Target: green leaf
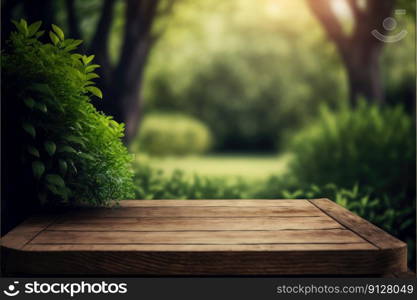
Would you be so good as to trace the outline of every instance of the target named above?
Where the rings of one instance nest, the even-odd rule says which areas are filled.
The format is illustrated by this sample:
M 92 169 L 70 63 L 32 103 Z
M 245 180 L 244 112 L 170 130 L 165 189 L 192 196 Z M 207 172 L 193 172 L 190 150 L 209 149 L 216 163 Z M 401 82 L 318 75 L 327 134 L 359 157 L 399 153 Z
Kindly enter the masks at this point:
M 43 103 L 38 102 L 35 104 L 35 108 L 41 111 L 42 112 L 46 113 L 48 111 L 47 106 Z
M 68 160 L 69 163 L 74 174 L 77 174 L 78 171 L 73 161 L 72 160 Z
M 46 186 L 50 192 L 51 192 L 56 195 L 61 197 L 62 198 L 66 201 L 68 200 L 69 189 L 65 188 L 65 186 L 63 187 L 58 186 L 51 184 L 47 184 Z
M 47 174 L 45 178 L 48 183 L 61 187 L 65 187 L 65 183 L 61 176 L 57 174 Z
M 84 55 L 82 58 L 82 60 L 85 66 L 86 65 L 87 65 L 94 59 L 95 55 L 92 55 L 88 56 Z
M 76 60 L 80 60 L 81 59 L 82 61 L 83 56 L 81 54 L 75 53 L 71 55 L 71 59 L 72 58 Z
M 94 65 L 90 65 L 85 68 L 85 72 L 87 73 L 91 72 L 100 67 L 100 65 L 96 64 L 92 64 Z
M 76 69 L 74 70 L 76 75 L 77 75 L 80 80 L 84 80 L 86 79 L 86 75 L 80 71 Z
M 83 43 L 83 40 L 75 40 L 71 42 L 70 46 L 72 46 L 76 47 Z
M 36 137 L 36 133 L 35 129 L 32 124 L 26 122 L 22 124 L 23 129 L 34 138 Z
M 53 30 L 62 42 L 64 39 L 64 33 L 57 25 L 53 24 L 52 23 L 52 28 Z
M 82 130 L 82 127 L 80 123 L 79 122 L 75 122 L 74 125 L 78 130 Z
M 101 99 L 103 98 L 103 95 L 100 89 L 96 87 L 92 86 L 87 86 L 85 89 Z
M 23 100 L 25 101 L 24 102 L 27 107 L 31 109 L 34 107 L 35 103 L 35 101 L 31 98 L 27 98 Z
M 68 167 L 67 162 L 65 160 L 59 159 L 59 168 L 62 175 L 65 175 L 67 171 Z
M 72 50 L 77 49 L 77 47 L 84 41 L 80 40 L 74 40 L 68 41 L 70 40 L 65 40 L 65 42 L 69 41 L 66 45 L 64 49 L 67 51 L 71 51 Z M 80 55 L 81 57 L 83 56 L 81 55 Z
M 72 135 L 68 135 L 70 136 L 66 136 L 63 138 L 67 141 L 68 141 L 85 146 L 84 141 L 83 142 L 82 138 Z
M 23 33 L 27 36 L 29 32 L 28 33 L 27 21 L 23 19 L 20 20 L 20 25 L 23 30 Z
M 27 151 L 28 149 L 28 152 L 34 156 L 38 157 L 39 159 L 40 155 L 39 152 L 36 148 L 32 146 L 28 146 Z
M 37 38 L 38 38 L 43 35 L 45 31 L 40 31 L 36 33 L 35 36 Z
M 58 148 L 58 152 L 63 152 L 74 153 L 78 152 L 75 149 L 70 146 L 64 145 L 66 146 L 62 146 Z
M 45 95 L 52 96 L 54 97 L 54 95 L 48 84 L 42 83 L 34 83 L 29 86 L 29 89 L 33 90 L 33 91 L 41 93 Z
M 68 52 L 74 50 L 78 48 L 74 46 L 69 45 L 71 46 L 67 46 L 63 49 Z
M 45 166 L 44 165 L 41 161 L 37 160 L 32 163 L 32 170 L 35 178 L 38 179 L 41 177 L 45 170 Z
M 49 36 L 54 45 L 57 45 L 59 43 L 59 39 L 58 36 L 51 31 L 49 32 Z
M 24 19 L 22 19 L 18 22 L 12 19 L 12 22 L 16 27 L 18 31 L 26 36 L 28 36 L 28 32 L 27 23 Z
M 86 75 L 86 79 L 88 80 L 96 78 L 97 78 L 101 77 L 97 74 L 95 73 L 89 73 Z
M 55 153 L 56 149 L 56 144 L 54 142 L 50 141 L 46 141 L 44 144 L 45 149 L 50 156 L 51 156 Z
M 38 21 L 33 23 L 28 27 L 28 35 L 29 37 L 34 35 L 34 34 L 38 32 L 39 29 L 42 24 L 42 21 Z
M 91 161 L 94 161 L 95 159 L 93 156 L 86 153 L 79 153 L 79 156 Z

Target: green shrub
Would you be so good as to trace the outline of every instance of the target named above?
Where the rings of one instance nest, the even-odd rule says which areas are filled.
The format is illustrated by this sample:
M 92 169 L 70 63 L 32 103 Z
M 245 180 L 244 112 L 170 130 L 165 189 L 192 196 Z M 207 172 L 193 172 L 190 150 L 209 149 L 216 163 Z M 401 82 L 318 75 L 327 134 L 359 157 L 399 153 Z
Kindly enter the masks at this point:
M 90 102 L 90 94 L 101 97 L 101 92 L 91 80 L 98 76 L 93 72 L 99 66 L 91 63 L 94 57 L 72 53 L 82 41 L 65 39 L 63 31 L 53 24 L 53 31 L 48 32 L 52 43 L 44 43 L 39 40 L 43 33 L 40 29 L 41 21 L 29 25 L 22 20 L 15 24 L 18 31 L 12 33 L 2 56 L 2 67 L 3 79 L 6 83 L 3 98 L 5 103 L 7 123 L 6 134 L 16 134 L 16 143 L 7 145 L 9 153 L 18 152 L 24 162 L 16 167 L 24 173 L 29 169 L 34 175 L 30 177 L 23 176 L 19 184 L 27 188 L 32 187 L 38 196 L 41 202 L 55 204 L 61 203 L 74 204 L 106 205 L 112 200 L 133 197 L 132 171 L 130 169 L 131 158 L 120 139 L 123 135 L 123 125 L 116 122 L 110 117 L 98 112 Z
M 134 164 L 135 170 L 135 174 L 134 179 L 136 191 L 135 198 L 138 199 L 238 199 L 247 197 L 246 191 L 248 186 L 242 181 L 229 183 L 222 178 L 215 178 L 199 176 L 198 175 L 190 176 L 179 170 L 175 171 L 172 175 L 168 176 L 164 175 L 162 170 L 153 168 L 143 163 L 139 164 Z
M 263 46 L 261 53 L 256 49 L 242 48 L 237 51 L 223 51 L 215 55 L 210 53 L 210 59 L 204 58 L 210 63 L 199 63 L 199 68 L 189 68 L 189 62 L 184 66 L 180 66 L 171 71 L 162 68 L 155 73 L 145 89 L 149 91 L 147 104 L 150 110 L 171 110 L 184 112 L 197 118 L 209 126 L 215 138 L 213 147 L 219 151 L 265 151 L 281 150 L 285 140 L 285 136 L 306 124 L 317 115 L 319 98 L 315 96 L 320 94 L 320 101 L 327 103 L 336 102 L 326 100 L 333 97 L 340 99 L 344 95 L 337 89 L 330 89 L 337 84 L 337 76 L 332 76 L 324 82 L 322 78 L 317 80 L 315 75 L 306 75 L 314 70 L 305 70 L 305 64 L 296 68 L 292 59 L 289 63 L 290 69 L 281 67 L 282 63 L 286 60 L 276 48 L 265 50 Z M 280 67 L 271 62 L 280 62 Z M 300 76 L 301 69 L 304 75 Z M 177 74 L 184 73 L 183 77 Z
M 290 171 L 295 177 L 300 187 L 312 185 L 324 186 L 329 183 L 333 183 L 342 188 L 351 188 L 356 184 L 363 186 L 369 186 L 379 195 L 389 195 L 406 200 L 412 201 L 415 197 L 415 182 L 416 146 L 414 122 L 411 117 L 406 114 L 401 107 L 387 108 L 381 108 L 361 102 L 356 109 L 345 108 L 338 112 L 332 112 L 326 108 L 322 108 L 319 120 L 295 136 L 291 145 L 291 150 L 294 154 L 294 159 L 290 167 Z M 405 203 L 398 203 L 390 203 L 399 207 Z
M 208 128 L 201 122 L 189 116 L 178 114 L 163 114 L 151 114 L 146 116 L 141 127 L 138 138 L 134 143 L 132 148 L 137 151 L 143 151 L 151 155 L 159 156 L 172 155 L 179 155 L 200 154 L 208 151 L 211 145 L 211 134 Z

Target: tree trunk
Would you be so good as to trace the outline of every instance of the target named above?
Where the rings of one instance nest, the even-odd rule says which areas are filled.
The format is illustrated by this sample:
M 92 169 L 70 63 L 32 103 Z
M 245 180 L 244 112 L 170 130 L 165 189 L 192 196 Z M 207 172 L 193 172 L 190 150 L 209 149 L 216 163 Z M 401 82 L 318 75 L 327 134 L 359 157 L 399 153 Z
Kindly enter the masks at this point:
M 142 96 L 138 93 L 140 93 L 140 88 L 125 94 L 121 99 L 120 99 L 124 105 L 123 112 L 123 118 L 125 121 L 125 133 L 124 140 L 126 144 L 129 144 L 136 136 L 138 130 L 141 117 L 142 113 Z
M 72 38 L 76 39 L 80 39 L 81 38 L 81 34 L 79 25 L 79 21 L 76 13 L 75 4 L 75 0 L 65 0 L 65 2 L 67 13 L 67 18 L 69 33 L 68 35 Z
M 380 55 L 380 48 L 373 48 L 355 47 L 348 56 L 344 56 L 343 59 L 346 69 L 349 85 L 349 100 L 352 106 L 355 106 L 359 98 L 363 98 L 369 102 L 373 102 L 379 104 L 384 104 L 384 89 L 381 80 L 378 60 Z
M 100 77 L 97 82 L 99 87 L 103 90 L 104 98 L 102 101 L 96 101 L 95 104 L 99 109 L 113 116 L 116 121 L 125 123 L 125 135 L 124 140 L 127 145 L 136 136 L 142 111 L 142 101 L 141 92 L 143 75 L 150 49 L 154 43 L 155 39 L 151 32 L 153 22 L 157 14 L 158 1 L 154 0 L 128 0 L 126 4 L 126 21 L 122 47 L 119 60 L 117 65 L 113 66 L 110 61 L 108 53 L 110 26 L 113 15 L 114 0 L 106 0 L 103 6 L 102 15 L 98 25 L 96 33 L 92 43 L 91 53 L 95 53 L 97 62 L 101 67 L 98 71 Z
M 384 94 L 382 82 L 380 76 L 379 59 L 384 43 L 374 37 L 371 33 L 372 30 L 377 30 L 382 34 L 387 34 L 386 29 L 382 26 L 384 19 L 390 16 L 393 10 L 394 0 L 367 0 L 364 8 L 360 6 L 358 0 L 346 0 L 353 16 L 354 26 L 352 33 L 349 35 L 344 31 L 342 26 L 331 6 L 331 0 L 307 0 L 311 9 L 323 26 L 329 37 L 335 44 L 339 52 L 346 69 L 347 75 L 349 82 L 349 99 L 352 106 L 356 105 L 359 98 L 362 97 L 368 101 L 380 104 L 384 103 Z

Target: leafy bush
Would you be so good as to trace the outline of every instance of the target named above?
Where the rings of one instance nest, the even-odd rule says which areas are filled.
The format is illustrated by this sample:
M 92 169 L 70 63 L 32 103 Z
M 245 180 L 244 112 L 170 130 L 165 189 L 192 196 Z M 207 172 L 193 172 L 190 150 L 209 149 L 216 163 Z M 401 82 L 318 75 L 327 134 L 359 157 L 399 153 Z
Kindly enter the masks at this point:
M 151 114 L 146 116 L 141 127 L 139 135 L 137 139 L 133 144 L 132 148 L 136 150 L 140 150 L 152 155 L 160 156 L 169 155 L 179 155 L 200 154 L 208 151 L 211 145 L 211 134 L 208 128 L 201 122 L 191 117 L 180 114 L 161 114 Z
M 402 203 L 390 202 L 396 207 L 401 207 L 406 200 L 412 201 L 415 197 L 415 183 L 416 145 L 414 124 L 412 118 L 405 113 L 401 107 L 387 108 L 382 108 L 362 102 L 356 109 L 345 108 L 338 112 L 332 112 L 326 108 L 322 108 L 319 120 L 295 136 L 292 142 L 291 150 L 294 154 L 295 158 L 290 167 L 290 171 L 295 177 L 301 187 L 313 184 L 323 186 L 329 183 L 333 183 L 342 188 L 352 188 L 356 183 L 362 186 L 370 186 L 379 195 L 389 195 L 403 199 Z
M 101 92 L 91 80 L 97 77 L 94 70 L 100 66 L 91 63 L 95 55 L 88 56 L 72 53 L 82 41 L 64 38 L 64 34 L 60 28 L 54 25 L 49 33 L 50 43 L 44 43 L 39 40 L 44 31 L 39 31 L 41 21 L 29 25 L 23 20 L 15 23 L 18 31 L 12 33 L 6 47 L 6 51 L 2 53 L 2 66 L 3 78 L 6 83 L 3 96 L 6 120 L 7 152 L 13 157 L 16 153 L 23 159 L 15 166 L 22 175 L 20 185 L 29 189 L 28 194 L 36 193 L 42 203 L 56 204 L 60 203 L 75 204 L 105 205 L 112 200 L 133 197 L 132 171 L 130 169 L 131 158 L 120 139 L 123 135 L 123 125 L 116 122 L 110 117 L 98 112 L 90 102 L 90 94 L 101 97 Z M 28 177 L 28 171 L 34 174 Z M 14 134 L 16 138 L 11 142 Z
M 184 172 L 177 170 L 170 176 L 165 176 L 162 170 L 153 168 L 143 163 L 139 164 L 134 164 L 135 170 L 134 182 L 135 182 L 136 193 L 135 198 L 138 199 L 238 199 L 248 197 L 245 192 L 247 188 L 245 183 L 240 181 L 236 183 L 228 183 L 222 178 L 214 178 L 204 177 L 196 175 L 192 176 L 187 176 Z
M 335 75 L 320 87 L 314 81 L 315 76 L 308 76 L 308 84 L 305 80 L 299 81 L 304 77 L 299 75 L 300 68 L 305 71 L 303 66 L 297 67 L 297 76 L 294 80 L 296 70 L 284 70 L 270 61 L 286 61 L 277 52 L 277 48 L 269 49 L 266 55 L 263 50 L 241 48 L 234 53 L 222 52 L 211 56 L 208 63 L 199 63 L 199 68 L 174 70 L 170 72 L 162 69 L 156 73 L 146 88 L 152 90 L 148 98 L 150 100 L 147 104 L 150 110 L 171 110 L 182 111 L 199 119 L 209 126 L 215 138 L 214 148 L 221 151 L 226 150 L 270 150 L 281 149 L 286 135 L 311 120 L 317 113 L 317 99 L 313 96 L 320 93 L 322 89 L 326 91 L 335 91 L 330 88 L 334 84 Z M 343 97 L 338 90 L 331 94 L 339 99 Z M 179 71 L 186 74 L 175 80 Z M 180 82 L 184 81 L 183 77 L 191 78 L 181 86 Z
M 285 136 L 307 124 L 316 116 L 319 103 L 334 105 L 346 99 L 347 91 L 345 72 L 332 43 L 325 42 L 326 38 L 304 1 L 280 1 L 280 13 L 273 14 L 257 1 L 236 1 L 199 1 L 199 6 L 180 4 L 181 8 L 174 12 L 171 19 L 173 25 L 153 50 L 152 58 L 147 67 L 144 88 L 147 108 L 154 110 L 173 110 L 185 112 L 194 116 L 207 124 L 215 137 L 215 149 L 221 151 L 268 151 L 281 150 L 285 143 Z M 305 28 L 309 28 L 309 35 L 305 34 Z M 200 54 L 204 48 L 204 55 Z M 298 21 L 293 23 L 295 17 Z

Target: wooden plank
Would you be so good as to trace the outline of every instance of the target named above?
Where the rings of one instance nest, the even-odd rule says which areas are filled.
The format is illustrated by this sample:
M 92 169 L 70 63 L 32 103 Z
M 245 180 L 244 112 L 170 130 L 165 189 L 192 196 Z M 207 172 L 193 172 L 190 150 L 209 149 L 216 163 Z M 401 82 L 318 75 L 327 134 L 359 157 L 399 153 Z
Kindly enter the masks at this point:
M 342 225 L 327 216 L 321 217 L 295 217 L 291 218 L 285 217 L 279 218 L 275 217 L 233 218 L 175 218 L 171 217 L 149 218 L 79 218 L 75 220 L 70 217 L 68 217 L 50 226 L 47 230 L 70 231 L 196 231 L 229 230 L 278 230 L 293 229 L 297 230 L 304 229 L 345 229 Z
M 64 274 L 69 275 L 134 275 L 138 276 L 149 275 L 193 275 L 282 275 L 349 275 L 380 274 L 396 272 L 398 255 L 394 253 L 389 254 L 383 251 L 373 250 L 354 250 L 318 251 L 302 250 L 300 251 L 226 251 L 214 252 L 200 251 L 171 252 L 167 251 L 155 252 L 123 251 L 13 251 L 7 256 L 14 262 L 7 271 L 8 274 L 19 275 L 29 274 L 38 275 Z
M 302 275 L 396 274 L 406 271 L 406 245 L 368 222 L 326 199 L 307 200 L 153 200 L 121 201 L 121 207 L 110 209 L 85 209 L 72 211 L 55 221 L 43 216 L 28 221 L 11 232 L 2 239 L 2 260 L 4 273 L 26 275 L 30 274 L 117 275 Z
M 211 207 L 124 207 L 112 208 L 90 209 L 84 209 L 74 213 L 75 217 L 79 216 L 95 218 L 98 217 L 189 217 L 230 217 L 278 217 L 323 216 L 323 212 L 314 206 L 308 207 L 224 207 Z
M 224 206 L 228 207 L 247 206 L 252 206 L 257 207 L 264 206 L 268 207 L 275 206 L 306 207 L 311 207 L 312 205 L 309 201 L 302 199 L 296 199 L 292 200 L 284 199 L 244 199 L 218 200 L 212 199 L 214 200 L 124 200 L 120 201 L 120 206 L 125 207 L 150 207 L 173 206 Z
M 381 249 L 387 249 L 402 248 L 406 247 L 406 244 L 367 221 L 354 214 L 348 210 L 338 205 L 332 201 L 328 199 L 315 199 L 310 201 L 324 212 L 336 220 L 336 221 L 345 226 L 363 238 Z
M 165 251 L 190 252 L 194 251 L 201 252 L 214 251 L 212 252 L 227 251 L 235 251 L 239 252 L 244 251 L 256 251 L 260 252 L 269 251 L 312 251 L 313 256 L 315 251 L 356 250 L 378 250 L 378 248 L 366 242 L 365 243 L 327 244 L 267 244 L 223 245 L 213 245 L 209 244 L 201 245 L 155 244 L 150 245 L 142 244 L 130 244 L 125 245 L 115 244 L 67 244 L 63 245 L 57 244 L 28 244 L 24 246 L 24 250 L 29 251 L 123 251 L 131 251 L 146 252 Z
M 4 247 L 19 249 L 21 248 L 32 239 L 40 232 L 46 228 L 57 219 L 57 216 L 43 214 L 33 216 L 16 227 L 1 239 L 1 246 Z
M 158 232 L 109 232 L 61 231 L 44 231 L 34 238 L 31 243 L 38 244 L 261 244 L 284 243 L 353 243 L 357 242 L 361 243 L 366 242 L 361 238 L 348 230 L 336 229 L 331 230 L 291 230 L 269 231 L 204 231 L 206 232 L 194 231 Z

